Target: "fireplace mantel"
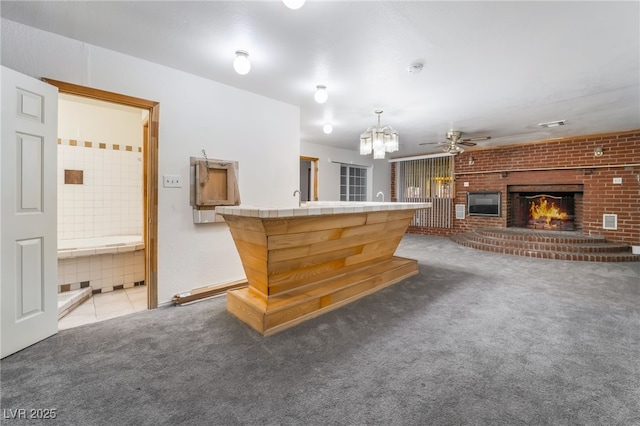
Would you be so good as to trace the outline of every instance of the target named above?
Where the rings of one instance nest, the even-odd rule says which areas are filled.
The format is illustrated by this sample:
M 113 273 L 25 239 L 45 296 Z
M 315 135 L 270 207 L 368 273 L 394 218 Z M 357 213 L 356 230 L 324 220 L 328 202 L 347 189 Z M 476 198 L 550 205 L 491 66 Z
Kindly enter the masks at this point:
M 508 185 L 508 192 L 511 193 L 517 192 L 518 193 L 525 192 L 529 193 L 536 192 L 566 192 L 579 193 L 583 192 L 583 184 L 536 184 L 534 185 Z

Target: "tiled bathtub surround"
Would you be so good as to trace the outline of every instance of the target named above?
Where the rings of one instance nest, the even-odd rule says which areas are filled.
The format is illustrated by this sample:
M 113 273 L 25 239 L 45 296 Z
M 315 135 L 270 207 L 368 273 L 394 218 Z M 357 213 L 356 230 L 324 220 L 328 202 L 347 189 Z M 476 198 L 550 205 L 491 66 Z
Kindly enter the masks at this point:
M 116 237 L 99 239 L 69 240 L 59 242 L 58 259 L 58 280 L 59 292 L 76 290 L 82 288 L 91 287 L 93 293 L 109 292 L 115 289 L 128 288 L 144 284 L 145 277 L 144 266 L 144 247 L 139 236 L 124 236 L 121 242 L 116 242 Z
M 141 149 L 132 145 L 64 139 L 59 139 L 58 144 L 58 240 L 67 239 L 90 238 L 114 235 L 123 235 L 142 234 L 143 217 L 142 204 L 142 156 Z M 83 184 L 65 184 L 65 170 L 83 171 Z

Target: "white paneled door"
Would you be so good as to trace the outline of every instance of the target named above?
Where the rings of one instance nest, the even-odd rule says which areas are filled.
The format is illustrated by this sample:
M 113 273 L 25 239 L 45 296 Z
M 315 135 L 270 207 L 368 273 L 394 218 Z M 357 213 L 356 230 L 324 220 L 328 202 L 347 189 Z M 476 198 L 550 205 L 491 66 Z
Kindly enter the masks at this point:
M 1 336 L 0 357 L 5 357 L 54 334 L 57 333 L 57 226 L 56 170 L 57 162 L 57 88 L 2 66 L 1 75 L 2 120 L 1 125 L 0 162 L 1 167 L 0 178 L 0 256 Z

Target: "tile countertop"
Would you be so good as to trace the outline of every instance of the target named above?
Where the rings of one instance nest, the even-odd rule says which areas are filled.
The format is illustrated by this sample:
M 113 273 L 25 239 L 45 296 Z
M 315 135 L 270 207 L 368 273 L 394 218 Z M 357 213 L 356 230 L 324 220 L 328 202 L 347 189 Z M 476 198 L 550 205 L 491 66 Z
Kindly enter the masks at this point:
M 432 203 L 428 202 L 419 203 L 399 202 L 352 202 L 330 201 L 305 202 L 299 207 L 288 207 L 284 208 L 251 206 L 247 205 L 233 206 L 218 206 L 215 210 L 217 214 L 249 217 L 272 218 L 325 215 L 395 210 L 418 209 L 428 208 L 432 207 Z

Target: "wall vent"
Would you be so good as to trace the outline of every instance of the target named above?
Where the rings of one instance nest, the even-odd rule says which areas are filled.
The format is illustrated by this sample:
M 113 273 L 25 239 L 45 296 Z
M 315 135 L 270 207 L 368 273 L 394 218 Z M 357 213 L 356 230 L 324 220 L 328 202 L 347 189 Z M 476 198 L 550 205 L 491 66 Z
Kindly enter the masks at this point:
M 617 230 L 617 214 L 603 214 L 603 229 L 610 230 Z

